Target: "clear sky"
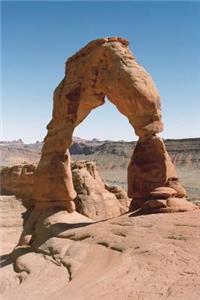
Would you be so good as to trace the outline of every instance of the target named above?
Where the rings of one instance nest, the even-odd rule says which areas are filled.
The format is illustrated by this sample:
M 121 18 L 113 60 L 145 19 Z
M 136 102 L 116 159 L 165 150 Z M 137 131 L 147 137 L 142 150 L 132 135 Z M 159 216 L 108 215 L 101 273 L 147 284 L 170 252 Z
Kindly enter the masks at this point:
M 109 36 L 121 36 L 127 38 L 130 42 L 130 46 L 137 59 L 152 76 L 161 96 L 163 116 L 165 127 L 162 137 L 169 138 L 200 137 L 200 131 L 200 2 L 113 2 L 83 2 L 57 2 L 26 1 L 4 2 L 2 4 L 2 76 L 3 90 L 2 97 L 3 135 L 0 139 L 9 140 L 22 138 L 26 142 L 32 142 L 43 139 L 46 134 L 45 126 L 51 118 L 53 90 L 64 76 L 64 64 L 67 58 L 92 39 Z M 84 138 L 94 138 L 120 140 L 135 140 L 136 138 L 126 118 L 120 115 L 116 108 L 107 101 L 107 103 L 93 111 L 75 131 L 75 135 Z

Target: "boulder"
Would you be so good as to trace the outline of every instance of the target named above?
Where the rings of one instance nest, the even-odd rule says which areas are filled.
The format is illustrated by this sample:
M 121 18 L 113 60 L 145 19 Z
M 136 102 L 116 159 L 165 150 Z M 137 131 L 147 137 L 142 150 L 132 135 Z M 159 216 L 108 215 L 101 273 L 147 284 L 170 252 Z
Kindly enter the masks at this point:
M 171 188 L 173 188 L 176 192 L 176 197 L 183 198 L 181 197 L 185 197 L 187 196 L 187 192 L 186 191 L 179 181 L 180 180 L 176 177 L 170 177 L 170 179 L 169 177 L 166 185 Z
M 80 213 L 92 219 L 97 220 L 114 217 L 118 216 L 125 212 L 129 211 L 130 200 L 127 195 L 125 191 L 120 187 L 111 187 L 105 184 L 97 171 L 95 162 L 78 161 L 80 162 L 72 162 L 72 175 L 73 179 L 74 187 L 77 193 L 77 197 L 75 201 L 76 205 L 76 210 Z
M 162 199 L 154 199 L 144 202 L 140 210 L 141 210 L 141 213 L 166 213 L 183 212 L 190 211 L 199 210 L 198 206 L 197 206 L 193 203 L 186 200 L 186 198 L 183 198 L 171 197 L 169 198 L 164 200 Z

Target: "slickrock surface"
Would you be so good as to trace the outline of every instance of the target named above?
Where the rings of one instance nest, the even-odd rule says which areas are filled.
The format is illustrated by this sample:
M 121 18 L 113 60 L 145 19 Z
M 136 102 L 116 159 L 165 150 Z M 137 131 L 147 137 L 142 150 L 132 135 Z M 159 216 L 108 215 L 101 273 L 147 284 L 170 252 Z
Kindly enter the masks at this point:
M 77 196 L 75 201 L 76 205 L 76 211 L 94 220 L 100 220 L 121 215 L 129 210 L 130 202 L 126 192 L 121 187 L 117 186 L 114 187 L 106 185 L 101 178 L 97 170 L 95 162 L 77 161 L 71 163 L 73 181 Z M 23 199 L 25 204 L 29 207 L 34 205 L 33 199 L 34 181 L 34 173 L 37 166 L 31 165 L 23 165 L 25 166 L 18 165 L 10 168 L 8 167 L 3 169 L 0 174 L 1 178 L 0 188 L 3 195 L 6 194 L 15 195 Z M 43 206 L 41 206 L 42 202 L 37 203 L 36 208 L 47 208 L 48 202 L 45 201 Z
M 19 280 L 17 276 L 13 272 L 13 267 L 12 262 L 8 254 L 12 251 L 17 244 L 21 233 L 23 228 L 23 223 L 22 214 L 27 210 L 23 206 L 20 201 L 17 200 L 15 196 L 0 196 L 0 256 L 1 254 L 0 261 L 0 268 L 1 266 L 0 275 L 0 299 L 4 299 L 3 293 L 9 292 L 10 287 L 19 287 Z
M 9 249 L 13 247 L 14 248 L 19 240 L 19 236 L 21 233 L 22 228 L 23 224 L 22 214 L 26 211 L 25 207 L 22 205 L 21 201 L 18 201 L 15 196 L 0 196 L 0 219 L 1 229 L 2 229 L 0 234 L 1 238 L 4 242 L 0 247 L 1 250 L 8 248 Z
M 3 242 L 8 245 L 1 249 L 3 255 L 2 263 L 0 292 L 3 300 L 48 300 L 98 300 L 102 299 L 109 300 L 127 300 L 131 299 L 152 300 L 164 299 L 195 300 L 200 298 L 200 254 L 199 250 L 200 242 L 200 216 L 199 211 L 174 214 L 157 214 L 133 217 L 131 213 L 104 221 L 93 223 L 87 218 L 76 213 L 69 214 L 65 211 L 54 210 L 50 209 L 41 214 L 36 225 L 34 237 L 30 246 L 16 248 L 12 255 L 8 256 L 14 245 L 14 241 L 19 233 L 18 226 L 20 219 L 21 209 L 19 205 L 11 207 L 11 199 L 3 197 L 0 203 L 9 207 L 1 225 L 3 232 Z M 14 231 L 14 236 L 8 234 L 8 224 L 11 220 L 9 232 Z M 13 213 L 18 219 L 17 223 L 13 223 Z

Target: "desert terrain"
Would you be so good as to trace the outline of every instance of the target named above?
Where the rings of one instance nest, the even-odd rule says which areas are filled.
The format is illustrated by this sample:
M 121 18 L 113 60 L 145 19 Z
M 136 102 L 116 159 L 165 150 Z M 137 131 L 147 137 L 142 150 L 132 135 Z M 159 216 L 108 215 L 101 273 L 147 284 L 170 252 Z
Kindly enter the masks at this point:
M 128 212 L 128 201 L 125 197 L 126 187 L 126 170 L 135 142 L 121 142 L 90 140 L 90 142 L 76 137 L 70 150 L 75 167 L 72 167 L 75 187 L 78 192 L 80 188 L 79 177 L 83 178 L 89 190 L 91 185 L 97 187 L 90 198 L 84 194 L 83 187 L 77 196 L 86 203 L 80 208 L 81 203 L 76 203 L 79 209 L 75 212 L 70 214 L 66 211 L 48 209 L 38 216 L 33 241 L 30 245 L 16 247 L 25 224 L 31 213 L 31 206 L 28 199 L 21 199 L 19 194 L 14 192 L 7 195 L 1 195 L 0 201 L 1 237 L 1 273 L 0 296 L 5 300 L 19 299 L 82 300 L 116 299 L 135 300 L 151 300 L 162 299 L 195 300 L 200 298 L 200 255 L 199 251 L 200 239 L 200 210 L 168 214 L 137 215 L 137 213 Z M 165 140 L 166 144 L 171 157 L 175 164 L 179 175 L 188 192 L 190 201 L 200 205 L 199 172 L 199 165 L 200 139 L 188 139 L 184 140 Z M 37 165 L 40 155 L 42 143 L 24 144 L 21 140 L 13 142 L 1 142 L 2 168 L 19 165 L 14 169 L 25 168 L 31 163 Z M 95 173 L 95 183 L 88 177 L 87 168 L 94 168 L 91 160 L 96 162 L 97 168 L 103 180 Z M 30 179 L 21 187 L 29 192 Z M 123 190 L 117 188 L 114 192 L 109 186 L 122 186 Z M 99 197 L 99 188 L 104 196 Z M 96 213 L 92 210 L 95 205 Z
M 72 300 L 91 300 L 110 299 L 153 300 L 162 299 L 195 300 L 200 298 L 200 255 L 199 251 L 200 237 L 200 212 L 191 212 L 172 214 L 157 214 L 141 216 L 134 216 L 130 213 L 117 217 L 92 223 L 90 219 L 75 213 L 66 216 L 67 212 L 58 212 L 51 215 L 50 211 L 40 217 L 40 221 L 44 226 L 43 230 L 38 226 L 34 243 L 27 247 L 19 247 L 14 250 L 22 230 L 22 220 L 21 215 L 24 211 L 23 207 L 14 196 L 3 196 L 0 203 L 1 215 L 1 279 L 0 292 L 3 300 L 47 299 Z
M 135 149 L 136 142 L 117 141 L 101 141 L 96 139 L 90 140 L 85 140 L 77 137 L 76 136 L 70 149 L 72 160 L 78 160 L 95 161 L 98 169 L 102 177 L 108 184 L 115 185 L 119 185 L 126 189 L 127 187 L 127 169 L 134 147 Z M 165 144 L 174 164 L 175 164 L 179 178 L 187 190 L 190 199 L 198 202 L 200 194 L 200 138 L 191 138 L 189 139 L 169 139 L 165 140 Z M 42 143 L 38 142 L 30 144 L 26 144 L 21 140 L 9 142 L 5 141 L 0 142 L 0 147 L 1 167 L 23 164 L 37 164 L 40 158 Z

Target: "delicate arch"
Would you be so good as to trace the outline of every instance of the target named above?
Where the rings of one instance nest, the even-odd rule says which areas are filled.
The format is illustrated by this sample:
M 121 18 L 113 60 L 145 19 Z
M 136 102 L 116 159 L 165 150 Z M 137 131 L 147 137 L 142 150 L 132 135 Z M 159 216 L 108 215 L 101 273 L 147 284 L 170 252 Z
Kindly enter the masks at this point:
M 77 196 L 73 186 L 70 164 L 70 158 L 68 149 L 71 145 L 73 132 L 75 128 L 86 118 L 90 111 L 103 104 L 105 96 L 115 105 L 120 112 L 127 117 L 135 132 L 140 138 L 137 150 L 147 152 L 150 143 L 159 159 L 159 166 L 147 156 L 144 167 L 140 162 L 135 160 L 133 155 L 129 168 L 128 176 L 129 196 L 131 197 L 144 198 L 149 196 L 152 189 L 161 186 L 166 185 L 168 178 L 176 175 L 175 169 L 168 156 L 161 139 L 155 138 L 156 133 L 161 132 L 163 127 L 161 120 L 160 103 L 159 95 L 150 76 L 137 62 L 128 47 L 128 41 L 121 38 L 114 37 L 96 40 L 90 43 L 73 56 L 67 60 L 64 78 L 55 90 L 54 94 L 53 115 L 51 122 L 47 126 L 48 132 L 43 146 L 41 158 L 35 176 L 35 189 L 34 196 L 36 209 L 55 206 L 64 207 L 71 211 L 74 209 L 72 200 Z M 151 179 L 152 173 L 148 171 L 152 165 L 161 174 L 156 181 Z M 137 172 L 138 178 L 134 179 Z

